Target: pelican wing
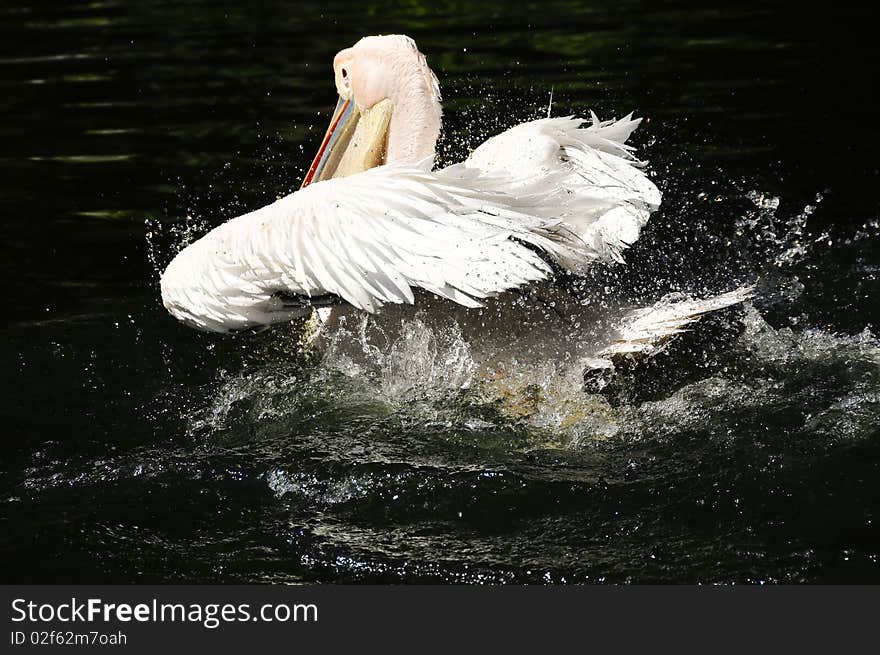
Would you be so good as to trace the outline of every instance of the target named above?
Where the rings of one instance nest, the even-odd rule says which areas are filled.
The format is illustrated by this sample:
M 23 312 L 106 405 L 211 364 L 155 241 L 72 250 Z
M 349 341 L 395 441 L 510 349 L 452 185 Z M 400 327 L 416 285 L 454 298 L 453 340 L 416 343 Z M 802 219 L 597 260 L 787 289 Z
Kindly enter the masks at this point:
M 623 262 L 622 251 L 636 240 L 649 217 L 660 205 L 661 193 L 642 171 L 643 163 L 633 157 L 633 148 L 625 143 L 641 121 L 629 115 L 617 121 L 601 121 L 592 113 L 592 123 L 584 128 L 584 119 L 569 117 L 544 118 L 523 123 L 489 139 L 475 150 L 464 163 L 446 169 L 447 174 L 454 175 L 466 170 L 477 170 L 480 176 L 497 179 L 498 189 L 514 194 L 527 187 L 555 185 L 564 192 L 551 212 L 563 219 L 566 226 L 580 237 L 592 252 L 592 259 Z M 585 259 L 581 257 L 559 261 L 567 268 L 581 273 Z
M 477 183 L 466 175 L 442 176 L 419 167 L 384 166 L 353 176 L 316 183 L 263 208 L 227 222 L 181 251 L 164 272 L 161 282 L 164 305 L 179 319 L 202 330 L 226 332 L 280 322 L 336 299 L 373 313 L 387 303 L 414 303 L 413 288 L 418 287 L 468 307 L 479 307 L 481 299 L 546 277 L 551 270 L 543 258 L 587 260 L 592 256 L 583 243 L 551 215 L 558 189 L 523 188 L 516 196 L 493 190 L 489 182 Z
M 623 355 L 632 355 L 649 356 L 658 352 L 671 337 L 687 330 L 689 326 L 699 320 L 703 315 L 745 302 L 754 296 L 754 286 L 743 286 L 729 292 L 703 299 L 696 299 L 689 297 L 664 299 L 649 307 L 637 309 L 626 314 L 618 326 L 615 340 L 598 354 L 603 357 L 611 358 Z

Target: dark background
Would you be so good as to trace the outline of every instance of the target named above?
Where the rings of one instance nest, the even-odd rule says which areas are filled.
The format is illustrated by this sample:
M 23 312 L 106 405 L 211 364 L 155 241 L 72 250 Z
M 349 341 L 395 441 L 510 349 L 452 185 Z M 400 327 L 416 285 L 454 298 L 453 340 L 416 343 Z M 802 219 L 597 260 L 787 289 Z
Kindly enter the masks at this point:
M 2 441 L 0 457 L 0 580 L 7 582 L 247 581 L 596 582 L 878 582 L 880 489 L 880 347 L 870 330 L 878 322 L 878 133 L 874 95 L 878 58 L 875 11 L 841 4 L 656 2 L 523 3 L 467 2 L 10 2 L 0 7 L 0 215 L 4 231 L 0 272 L 7 281 L 2 329 Z M 555 113 L 648 116 L 634 138 L 665 201 L 624 268 L 598 268 L 590 281 L 637 302 L 653 301 L 668 290 L 715 291 L 758 279 L 760 332 L 713 356 L 705 370 L 672 376 L 668 386 L 634 391 L 616 414 L 611 438 L 547 434 L 496 416 L 488 409 L 433 395 L 405 409 L 344 382 L 321 380 L 295 354 L 282 328 L 250 338 L 225 338 L 189 332 L 167 316 L 158 299 L 157 276 L 180 244 L 225 220 L 296 189 L 335 102 L 330 63 L 335 52 L 366 34 L 404 32 L 415 38 L 442 83 L 446 126 L 440 148 L 441 163 L 456 161 L 487 136 L 544 112 L 552 87 Z

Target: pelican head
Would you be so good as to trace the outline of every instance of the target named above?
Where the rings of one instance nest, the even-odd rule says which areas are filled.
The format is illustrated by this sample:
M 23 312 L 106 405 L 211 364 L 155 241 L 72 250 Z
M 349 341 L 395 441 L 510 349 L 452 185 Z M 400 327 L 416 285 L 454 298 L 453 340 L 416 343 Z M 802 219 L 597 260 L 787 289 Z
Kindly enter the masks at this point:
M 412 38 L 403 35 L 365 36 L 353 46 L 339 52 L 334 59 L 333 68 L 339 100 L 322 143 L 302 183 L 303 187 L 317 181 L 351 175 L 385 163 L 432 163 L 436 142 L 441 128 L 440 85 Z

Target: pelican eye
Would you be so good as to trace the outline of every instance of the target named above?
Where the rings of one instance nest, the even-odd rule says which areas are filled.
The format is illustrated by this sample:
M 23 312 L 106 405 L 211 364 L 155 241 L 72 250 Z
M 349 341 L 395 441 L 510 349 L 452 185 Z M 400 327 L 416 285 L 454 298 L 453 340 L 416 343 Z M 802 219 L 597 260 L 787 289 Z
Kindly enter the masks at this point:
M 344 68 L 341 69 L 341 74 L 343 78 L 343 79 L 347 78 L 347 70 Z

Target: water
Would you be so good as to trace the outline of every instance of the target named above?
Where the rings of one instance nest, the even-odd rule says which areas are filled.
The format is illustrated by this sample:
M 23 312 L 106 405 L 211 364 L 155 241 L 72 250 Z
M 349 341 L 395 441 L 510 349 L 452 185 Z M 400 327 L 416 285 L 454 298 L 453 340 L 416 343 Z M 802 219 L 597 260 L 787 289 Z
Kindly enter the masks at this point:
M 0 160 L 6 308 L 3 326 L 3 444 L 0 450 L 0 556 L 4 582 L 284 582 L 317 581 L 427 582 L 879 582 L 880 381 L 877 129 L 871 75 L 879 60 L 871 13 L 829 6 L 820 14 L 776 5 L 715 9 L 700 3 L 477 3 L 314 4 L 191 2 L 12 2 L 0 7 Z M 321 136 L 335 98 L 328 66 L 334 53 L 363 35 L 401 30 L 416 38 L 441 80 L 447 128 L 441 141 L 441 160 L 453 162 L 491 133 L 545 112 L 552 88 L 554 113 L 640 114 L 649 117 L 634 137 L 665 200 L 623 267 L 597 267 L 580 289 L 594 303 L 650 304 L 669 292 L 707 293 L 757 281 L 758 297 L 743 309 L 714 319 L 647 365 L 609 379 L 600 396 L 559 381 L 553 360 L 528 369 L 531 392 L 511 399 L 489 395 L 476 380 L 468 343 L 455 333 L 435 333 L 412 318 L 397 343 L 352 357 L 341 347 L 322 360 L 299 355 L 292 328 L 233 338 L 194 333 L 170 320 L 158 301 L 158 273 L 180 246 L 224 220 L 294 190 Z

